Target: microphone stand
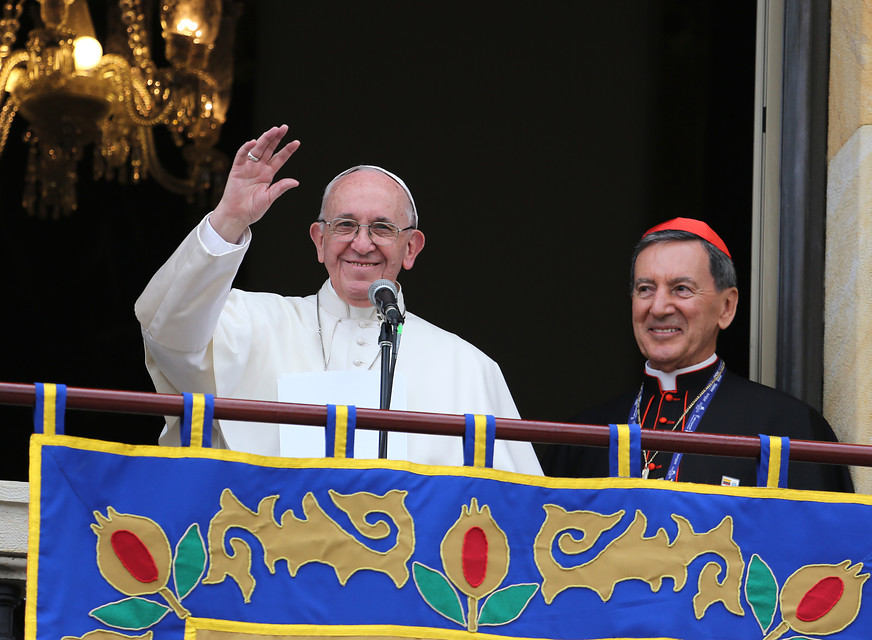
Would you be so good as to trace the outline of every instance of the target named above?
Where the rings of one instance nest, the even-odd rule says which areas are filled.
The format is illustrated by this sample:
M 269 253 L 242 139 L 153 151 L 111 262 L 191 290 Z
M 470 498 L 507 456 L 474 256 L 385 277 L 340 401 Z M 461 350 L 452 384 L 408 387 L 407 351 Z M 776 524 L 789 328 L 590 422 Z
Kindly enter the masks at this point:
M 385 410 L 390 409 L 394 371 L 398 347 L 397 339 L 398 333 L 398 327 L 402 326 L 401 322 L 396 324 L 383 317 L 379 340 L 379 344 L 381 351 L 380 402 L 380 409 Z M 387 432 L 383 430 L 379 432 L 379 445 L 378 458 L 383 459 L 387 458 Z

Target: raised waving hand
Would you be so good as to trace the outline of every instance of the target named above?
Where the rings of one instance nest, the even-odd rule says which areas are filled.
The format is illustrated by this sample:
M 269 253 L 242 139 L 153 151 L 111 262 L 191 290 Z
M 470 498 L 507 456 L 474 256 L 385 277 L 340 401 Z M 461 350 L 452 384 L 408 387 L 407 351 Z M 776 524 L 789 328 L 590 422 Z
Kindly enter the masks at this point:
M 256 139 L 244 143 L 236 153 L 221 199 L 210 218 L 210 224 L 227 242 L 236 243 L 247 227 L 261 219 L 275 200 L 291 188 L 298 186 L 299 182 L 292 178 L 284 178 L 273 182 L 275 175 L 299 147 L 301 143 L 296 139 L 278 148 L 288 130 L 287 124 L 271 128 Z

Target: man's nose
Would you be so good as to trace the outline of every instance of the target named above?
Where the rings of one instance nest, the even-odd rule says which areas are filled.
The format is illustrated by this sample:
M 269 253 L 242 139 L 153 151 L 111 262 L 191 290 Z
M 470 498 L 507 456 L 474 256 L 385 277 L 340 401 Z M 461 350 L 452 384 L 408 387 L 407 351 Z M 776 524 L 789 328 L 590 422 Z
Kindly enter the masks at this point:
M 368 225 L 361 225 L 351 243 L 354 250 L 360 253 L 367 253 L 374 248 L 374 243 L 372 240 L 369 232 L 370 228 Z
M 651 308 L 651 313 L 658 316 L 668 315 L 674 311 L 674 306 L 672 296 L 670 292 L 661 288 L 655 291 L 652 301 Z

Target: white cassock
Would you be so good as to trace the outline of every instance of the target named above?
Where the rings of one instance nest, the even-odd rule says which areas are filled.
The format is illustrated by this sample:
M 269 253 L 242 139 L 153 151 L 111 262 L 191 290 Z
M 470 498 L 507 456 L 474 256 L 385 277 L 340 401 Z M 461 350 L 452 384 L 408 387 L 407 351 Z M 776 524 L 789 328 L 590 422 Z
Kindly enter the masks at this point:
M 147 285 L 134 307 L 144 335 L 147 367 L 158 393 L 199 392 L 229 398 L 277 401 L 278 381 L 283 375 L 304 372 L 379 369 L 379 322 L 375 308 L 350 307 L 337 296 L 328 280 L 316 295 L 299 298 L 231 289 L 232 283 L 252 238 L 247 230 L 240 245 L 225 245 L 205 219 L 193 230 Z M 406 379 L 408 411 L 454 414 L 471 413 L 518 419 L 518 413 L 499 366 L 470 343 L 406 311 L 396 370 Z M 280 455 L 279 425 L 217 420 L 212 440 L 231 449 L 263 455 Z M 462 465 L 463 459 L 461 437 L 408 434 L 406 460 L 423 464 Z M 541 467 L 530 442 L 496 441 L 493 467 L 504 470 L 541 475 Z M 168 417 L 167 428 L 161 436 L 160 444 L 179 444 L 178 418 Z M 316 299 L 320 299 L 320 326 L 316 307 Z M 404 309 L 402 291 L 398 303 Z

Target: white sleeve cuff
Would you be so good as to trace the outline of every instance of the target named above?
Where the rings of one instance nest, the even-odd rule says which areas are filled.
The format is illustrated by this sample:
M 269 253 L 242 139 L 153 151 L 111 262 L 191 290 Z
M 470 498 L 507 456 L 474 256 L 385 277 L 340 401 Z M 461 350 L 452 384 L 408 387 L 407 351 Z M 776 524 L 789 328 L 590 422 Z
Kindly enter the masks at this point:
M 210 213 L 204 219 L 199 228 L 199 238 L 203 245 L 210 254 L 218 256 L 237 250 L 245 245 L 250 241 L 251 235 L 250 229 L 246 229 L 241 238 L 239 244 L 230 243 L 220 236 L 214 229 L 209 221 Z

